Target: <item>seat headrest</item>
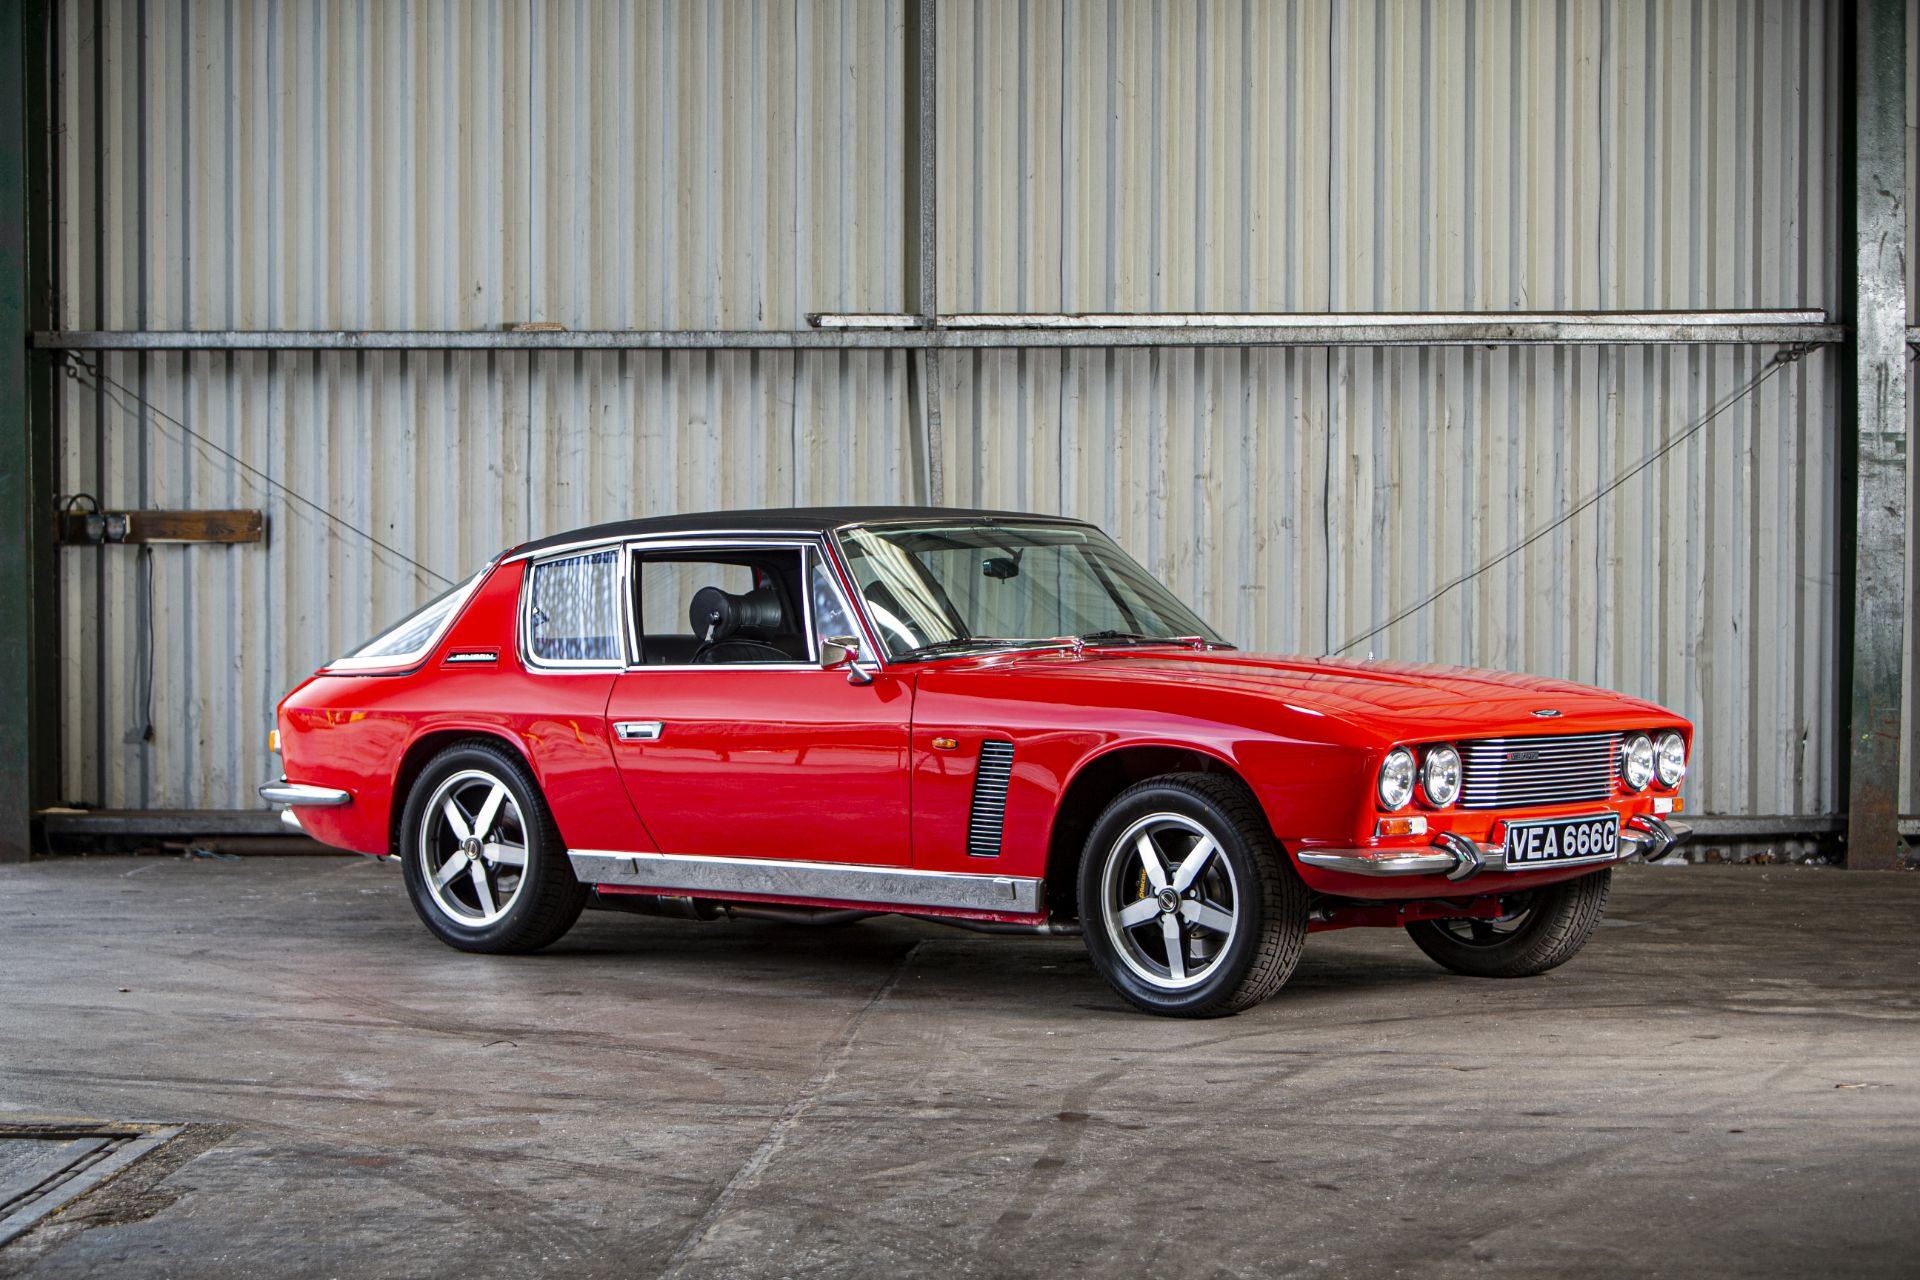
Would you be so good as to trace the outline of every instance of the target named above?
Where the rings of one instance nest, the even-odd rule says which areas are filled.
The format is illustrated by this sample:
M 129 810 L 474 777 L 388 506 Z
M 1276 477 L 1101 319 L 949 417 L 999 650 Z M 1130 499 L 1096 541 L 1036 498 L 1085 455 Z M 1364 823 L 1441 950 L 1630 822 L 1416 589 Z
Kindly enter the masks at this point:
M 781 602 L 776 592 L 770 588 L 760 588 L 741 594 L 732 594 L 713 586 L 705 586 L 693 596 L 689 613 L 691 626 L 696 639 L 703 644 L 712 644 L 733 637 L 768 640 L 786 630 Z

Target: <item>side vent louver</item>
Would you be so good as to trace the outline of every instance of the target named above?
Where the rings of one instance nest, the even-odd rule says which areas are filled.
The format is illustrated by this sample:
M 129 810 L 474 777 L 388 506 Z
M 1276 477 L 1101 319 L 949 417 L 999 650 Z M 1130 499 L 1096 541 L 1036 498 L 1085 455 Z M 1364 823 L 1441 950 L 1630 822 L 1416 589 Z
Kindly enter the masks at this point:
M 967 846 L 969 855 L 977 857 L 997 857 L 1001 850 L 1005 809 L 1013 755 L 1013 743 L 1006 741 L 989 740 L 982 744 L 975 780 L 970 814 Z

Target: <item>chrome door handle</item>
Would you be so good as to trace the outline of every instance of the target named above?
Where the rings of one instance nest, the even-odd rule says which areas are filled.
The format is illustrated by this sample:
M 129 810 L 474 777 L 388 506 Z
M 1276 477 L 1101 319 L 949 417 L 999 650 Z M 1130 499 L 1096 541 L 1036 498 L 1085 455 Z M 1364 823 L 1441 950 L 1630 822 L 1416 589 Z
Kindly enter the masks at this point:
M 658 721 L 639 721 L 637 722 L 617 722 L 612 726 L 617 739 L 623 742 L 642 742 L 659 740 L 664 725 Z

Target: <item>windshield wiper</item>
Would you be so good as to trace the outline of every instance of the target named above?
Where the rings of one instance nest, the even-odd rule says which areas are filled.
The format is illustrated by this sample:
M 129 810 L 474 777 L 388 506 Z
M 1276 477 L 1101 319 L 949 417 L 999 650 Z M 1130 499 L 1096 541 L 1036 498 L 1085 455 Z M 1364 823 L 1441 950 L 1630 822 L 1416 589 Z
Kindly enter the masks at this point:
M 933 656 L 944 653 L 960 651 L 975 646 L 996 647 L 1010 647 L 1033 644 L 1038 642 L 1025 639 L 986 637 L 955 637 L 949 639 L 933 642 L 904 651 L 896 656 L 902 660 Z
M 1077 637 L 1082 643 L 1105 644 L 1162 644 L 1190 646 L 1202 642 L 1200 637 L 1187 637 L 1156 635 L 1118 629 L 1107 629 L 1082 634 Z

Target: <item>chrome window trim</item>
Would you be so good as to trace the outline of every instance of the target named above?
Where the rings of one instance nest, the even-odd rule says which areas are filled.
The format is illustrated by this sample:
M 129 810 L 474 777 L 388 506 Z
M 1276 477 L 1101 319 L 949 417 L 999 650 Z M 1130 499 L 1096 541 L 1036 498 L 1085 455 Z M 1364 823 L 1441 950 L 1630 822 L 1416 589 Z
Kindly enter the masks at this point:
M 818 636 L 814 625 L 810 581 L 811 557 L 819 557 L 828 571 L 829 581 L 856 628 L 861 629 L 861 663 L 870 662 L 871 641 L 865 633 L 865 620 L 847 597 L 842 579 L 818 534 L 719 535 L 676 535 L 627 540 L 625 563 L 631 584 L 626 588 L 628 672 L 829 671 L 820 665 Z M 800 579 L 803 626 L 809 652 L 809 661 L 752 663 L 644 664 L 640 610 L 633 570 L 639 554 L 675 550 L 720 551 L 757 549 L 796 550 L 801 554 Z
M 504 556 L 501 563 L 512 563 L 532 559 L 545 560 L 552 557 L 575 554 L 585 549 L 689 539 L 790 538 L 818 540 L 819 530 L 762 527 L 749 529 L 708 530 L 696 532 L 675 531 L 611 534 L 533 551 L 523 551 Z
M 898 517 L 881 520 L 856 520 L 833 526 L 832 532 L 836 534 L 846 530 L 876 528 L 898 528 L 919 525 L 959 525 L 997 526 L 1021 524 L 1055 526 L 1074 526 L 1096 529 L 1100 527 L 1092 522 L 1070 517 L 1018 513 L 1001 517 L 970 517 L 964 512 L 943 515 L 935 513 L 919 516 Z
M 882 520 L 851 521 L 833 527 L 826 538 L 846 585 L 856 583 L 840 536 L 846 532 L 871 529 L 892 529 L 926 526 L 965 525 L 983 527 L 1015 526 L 1066 527 L 1090 530 L 1103 536 L 1126 556 L 1125 548 L 1096 523 L 1063 516 L 1019 515 L 1001 518 L 930 515 Z M 1028 637 L 1019 644 L 996 645 L 980 651 L 945 653 L 917 658 L 897 658 L 871 638 L 880 634 L 878 625 L 870 616 L 864 594 L 854 591 L 855 616 L 864 631 L 862 661 L 873 660 L 882 665 L 921 665 L 964 658 L 975 658 L 992 653 L 1026 653 L 1074 646 L 1068 639 L 1051 637 Z M 1196 610 L 1142 564 L 1141 570 L 1206 627 L 1217 632 Z M 1237 647 L 1222 640 L 1217 643 L 1229 649 Z
M 530 560 L 523 572 L 516 618 L 516 651 L 523 668 L 531 673 L 550 675 L 624 671 L 631 657 L 631 652 L 624 652 L 614 659 L 546 659 L 535 657 L 530 646 L 532 590 L 535 571 L 542 566 L 558 561 L 580 558 L 606 551 L 618 553 L 620 549 L 617 542 L 590 544 L 584 548 L 559 550 Z M 621 612 L 619 626 L 621 647 L 626 647 L 626 601 L 631 594 L 626 580 L 627 560 L 620 555 L 617 559 L 616 606 Z
M 877 864 L 851 864 L 757 858 L 577 849 L 567 851 L 575 876 L 584 884 L 618 885 L 683 893 L 748 894 L 821 899 L 893 906 L 1035 915 L 1044 911 L 1044 882 L 1038 878 L 976 873 L 936 871 Z

